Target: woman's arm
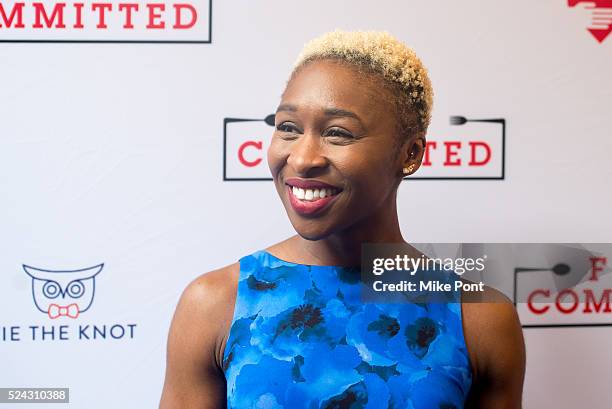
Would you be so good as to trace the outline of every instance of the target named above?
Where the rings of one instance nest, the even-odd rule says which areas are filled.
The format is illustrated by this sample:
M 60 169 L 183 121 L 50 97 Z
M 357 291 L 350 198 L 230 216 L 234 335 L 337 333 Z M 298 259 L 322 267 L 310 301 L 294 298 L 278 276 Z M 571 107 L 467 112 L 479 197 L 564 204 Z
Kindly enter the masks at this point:
M 526 355 L 522 329 L 515 307 L 509 299 L 496 290 L 488 289 L 489 293 L 488 297 L 494 297 L 497 302 L 489 303 L 469 303 L 463 304 L 465 338 L 472 363 L 474 379 L 466 407 L 472 409 L 486 408 L 507 409 L 522 409 L 522 397 Z
M 235 302 L 238 268 L 237 263 L 202 275 L 190 283 L 181 296 L 172 321 L 168 337 L 165 379 L 159 409 L 217 409 L 226 408 L 226 389 L 222 366 L 223 350 L 231 321 Z

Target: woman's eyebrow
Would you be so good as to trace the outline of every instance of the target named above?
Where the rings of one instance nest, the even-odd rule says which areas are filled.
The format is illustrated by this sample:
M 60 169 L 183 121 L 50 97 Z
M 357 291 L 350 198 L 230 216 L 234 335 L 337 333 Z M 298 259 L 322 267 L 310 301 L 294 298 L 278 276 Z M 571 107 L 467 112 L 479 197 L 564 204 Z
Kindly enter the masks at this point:
M 277 113 L 283 111 L 291 112 L 295 112 L 297 111 L 297 107 L 295 105 L 289 104 L 281 104 L 277 107 L 276 111 Z
M 343 109 L 337 108 L 328 108 L 324 109 L 324 113 L 326 116 L 339 117 L 349 117 L 354 118 L 361 122 L 361 118 L 356 114 L 354 112 Z M 290 112 L 294 112 L 298 111 L 297 106 L 290 104 L 280 104 L 275 112 L 282 112 L 280 111 Z
M 346 110 L 338 108 L 327 108 L 323 111 L 326 116 L 341 117 L 349 117 L 357 119 L 357 120 L 361 121 L 358 115 L 353 112 Z

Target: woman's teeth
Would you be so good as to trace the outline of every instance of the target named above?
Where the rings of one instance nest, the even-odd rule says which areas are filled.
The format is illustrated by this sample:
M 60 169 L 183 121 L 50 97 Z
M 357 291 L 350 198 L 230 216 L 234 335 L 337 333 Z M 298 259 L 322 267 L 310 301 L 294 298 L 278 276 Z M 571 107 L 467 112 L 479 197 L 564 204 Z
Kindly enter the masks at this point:
M 338 193 L 338 189 L 333 188 L 311 189 L 304 189 L 293 186 L 292 188 L 292 192 L 295 197 L 300 200 L 307 201 L 313 201 L 327 197 L 332 196 Z

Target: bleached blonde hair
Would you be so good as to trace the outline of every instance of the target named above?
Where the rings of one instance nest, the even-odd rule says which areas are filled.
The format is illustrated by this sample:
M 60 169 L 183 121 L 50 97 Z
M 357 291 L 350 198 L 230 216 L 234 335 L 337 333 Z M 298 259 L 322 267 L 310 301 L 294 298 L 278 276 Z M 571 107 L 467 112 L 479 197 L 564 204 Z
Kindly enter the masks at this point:
M 406 137 L 413 136 L 415 131 L 425 133 L 431 120 L 431 113 L 433 101 L 433 92 L 430 80 L 426 69 L 413 50 L 386 31 L 350 31 L 334 30 L 312 40 L 306 44 L 296 60 L 290 80 L 303 67 L 312 61 L 329 59 L 347 63 L 361 71 L 381 76 L 394 94 L 395 103 L 399 119 L 399 127 L 401 134 Z

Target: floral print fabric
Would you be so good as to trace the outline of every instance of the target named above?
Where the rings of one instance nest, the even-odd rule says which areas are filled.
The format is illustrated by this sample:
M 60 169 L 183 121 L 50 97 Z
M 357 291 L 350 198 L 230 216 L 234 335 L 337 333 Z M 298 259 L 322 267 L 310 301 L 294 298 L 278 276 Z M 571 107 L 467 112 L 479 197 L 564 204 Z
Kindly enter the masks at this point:
M 280 260 L 264 250 L 240 259 L 240 275 L 233 319 L 224 353 L 223 368 L 227 382 L 227 407 L 232 409 L 255 408 L 279 409 L 359 408 L 370 409 L 442 409 L 463 408 L 471 383 L 472 375 L 463 335 L 460 303 L 405 304 L 362 303 L 360 299 L 360 275 L 358 270 L 341 267 L 301 265 Z

